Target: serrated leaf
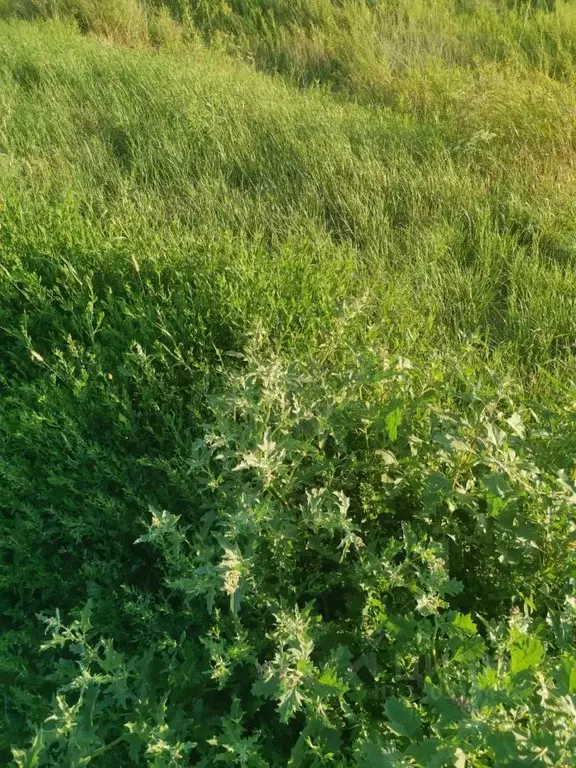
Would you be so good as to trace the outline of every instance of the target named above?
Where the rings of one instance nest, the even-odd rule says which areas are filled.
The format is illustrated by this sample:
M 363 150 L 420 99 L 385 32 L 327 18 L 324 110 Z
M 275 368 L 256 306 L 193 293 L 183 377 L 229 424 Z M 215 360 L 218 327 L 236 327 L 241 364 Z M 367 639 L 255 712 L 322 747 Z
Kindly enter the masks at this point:
M 445 694 L 427 678 L 425 687 L 426 695 L 423 701 L 424 705 L 428 708 L 429 707 L 438 714 L 442 725 L 453 724 L 462 720 L 464 712 L 461 706 L 450 696 Z
M 516 736 L 512 731 L 498 731 L 487 735 L 487 742 L 493 751 L 497 764 L 505 765 L 519 758 Z
M 267 679 L 261 677 L 252 684 L 252 693 L 253 695 L 263 699 L 268 699 L 272 698 L 278 689 L 278 679 L 274 676 Z
M 402 421 L 402 410 L 399 406 L 388 413 L 386 417 L 386 426 L 388 434 L 389 439 L 393 442 L 397 439 L 398 433 L 398 429 Z
M 129 692 L 125 679 L 117 680 L 110 684 L 109 689 L 114 698 L 117 702 L 123 709 L 127 709 L 127 703 Z
M 462 632 L 467 635 L 474 635 L 477 631 L 477 627 L 472 618 L 470 614 L 464 614 L 457 612 L 454 617 L 451 623 L 454 627 Z
M 296 712 L 300 710 L 303 699 L 302 696 L 296 688 L 291 688 L 280 696 L 278 709 L 281 723 L 287 724 L 295 714 Z
M 387 751 L 384 747 L 377 743 L 369 742 L 364 742 L 361 746 L 357 754 L 357 763 L 360 768 L 400 768 L 403 764 L 400 753 L 396 751 Z
M 134 764 L 138 764 L 139 760 L 139 756 L 142 749 L 144 740 L 141 734 L 134 727 L 134 723 L 126 723 L 125 726 L 128 730 L 128 734 L 124 735 L 124 739 L 129 748 L 129 758 Z
M 254 696 L 265 699 L 272 698 L 277 691 L 278 687 L 278 681 L 274 676 L 269 679 L 260 678 L 253 683 L 251 691 Z
M 442 595 L 446 595 L 453 596 L 461 593 L 464 587 L 463 583 L 456 579 L 450 579 L 443 584 L 439 591 Z
M 405 755 L 412 757 L 417 761 L 418 765 L 424 768 L 444 768 L 449 765 L 453 759 L 455 754 L 455 746 L 443 744 L 441 739 L 433 737 L 412 744 L 406 751 Z
M 444 475 L 433 471 L 426 479 L 426 485 L 423 492 L 423 500 L 425 505 L 426 511 L 434 512 L 437 508 L 452 491 L 452 481 Z
M 348 685 L 339 679 L 334 669 L 326 668 L 318 680 L 318 684 L 324 688 L 327 694 L 338 695 L 344 695 L 348 690 Z
M 513 646 L 510 653 L 511 660 L 510 665 L 511 672 L 514 674 L 536 667 L 541 661 L 544 655 L 544 648 L 539 638 L 527 636 Z
M 416 737 L 420 734 L 421 726 L 421 719 L 419 714 L 415 708 L 403 699 L 392 697 L 387 700 L 385 707 L 385 712 L 392 730 L 397 734 L 411 739 Z
M 441 744 L 440 738 L 428 738 L 421 741 L 415 742 L 407 749 L 405 754 L 416 759 L 421 764 L 428 765 L 432 758 L 436 755 Z

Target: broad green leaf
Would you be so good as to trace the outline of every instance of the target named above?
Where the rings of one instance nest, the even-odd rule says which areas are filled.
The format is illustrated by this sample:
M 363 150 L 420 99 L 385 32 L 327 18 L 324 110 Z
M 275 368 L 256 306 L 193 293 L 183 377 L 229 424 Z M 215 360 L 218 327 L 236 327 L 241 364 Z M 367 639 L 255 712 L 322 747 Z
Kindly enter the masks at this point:
M 520 641 L 514 644 L 510 653 L 511 658 L 510 667 L 512 673 L 516 674 L 525 670 L 534 668 L 540 663 L 544 655 L 544 648 L 540 640 L 536 637 L 530 637 L 526 636 Z
M 463 709 L 451 696 L 446 694 L 438 687 L 431 682 L 430 678 L 426 678 L 425 687 L 426 695 L 422 702 L 427 708 L 437 713 L 443 725 L 451 725 L 462 720 L 464 715 Z
M 252 685 L 251 691 L 254 696 L 261 698 L 272 698 L 278 690 L 278 680 L 274 677 L 268 678 L 270 679 L 258 678 Z
M 427 512 L 433 513 L 438 507 L 452 491 L 452 483 L 450 479 L 444 475 L 433 471 L 426 479 L 426 486 L 423 493 L 423 501 Z
M 401 768 L 406 764 L 401 759 L 400 753 L 394 750 L 388 750 L 379 743 L 369 742 L 363 742 L 357 753 L 357 763 L 360 768 Z
M 457 612 L 451 622 L 454 627 L 462 632 L 467 635 L 474 635 L 477 631 L 477 627 L 472 618 L 470 614 L 464 614 Z
M 488 507 L 488 515 L 491 517 L 498 517 L 505 506 L 503 499 L 497 496 L 490 494 L 487 499 Z
M 499 473 L 493 472 L 482 476 L 482 483 L 490 495 L 498 497 L 503 497 L 510 492 L 510 486 L 505 476 Z
M 514 732 L 502 730 L 487 734 L 487 742 L 494 753 L 494 757 L 497 765 L 505 765 L 512 761 L 516 760 L 520 757 L 518 749 L 517 735 Z
M 562 694 L 572 695 L 576 693 L 576 663 L 573 661 L 565 660 L 554 675 L 555 680 Z
M 433 737 L 412 744 L 406 751 L 405 755 L 413 757 L 422 768 L 444 768 L 458 765 L 459 752 L 454 745 L 445 743 L 442 739 Z
M 442 741 L 438 738 L 428 738 L 415 742 L 406 750 L 406 755 L 414 758 L 422 765 L 429 766 L 437 755 L 439 750 L 442 746 Z
M 242 584 L 236 589 L 230 593 L 229 602 L 230 600 L 230 609 L 233 614 L 237 615 L 240 609 L 241 604 L 244 590 L 242 588 Z
M 450 579 L 444 583 L 439 590 L 442 595 L 447 595 L 451 596 L 456 595 L 461 593 L 464 587 L 461 581 L 454 579 Z
M 476 678 L 476 682 L 480 690 L 491 691 L 497 690 L 500 680 L 498 672 L 494 667 L 486 666 Z
M 435 431 L 432 436 L 433 441 L 450 453 L 454 450 L 453 444 L 454 442 L 454 438 L 451 434 L 438 431 Z
M 385 707 L 385 712 L 392 730 L 399 735 L 411 739 L 416 737 L 420 734 L 421 726 L 421 719 L 419 714 L 415 708 L 405 700 L 396 697 L 392 697 L 387 700 Z
M 392 452 L 384 450 L 378 450 L 374 453 L 380 457 L 383 463 L 387 466 L 392 466 L 397 464 L 398 462 L 396 458 Z
M 348 691 L 348 685 L 339 679 L 335 670 L 328 668 L 326 668 L 318 680 L 318 684 L 324 689 L 327 694 L 342 695 Z

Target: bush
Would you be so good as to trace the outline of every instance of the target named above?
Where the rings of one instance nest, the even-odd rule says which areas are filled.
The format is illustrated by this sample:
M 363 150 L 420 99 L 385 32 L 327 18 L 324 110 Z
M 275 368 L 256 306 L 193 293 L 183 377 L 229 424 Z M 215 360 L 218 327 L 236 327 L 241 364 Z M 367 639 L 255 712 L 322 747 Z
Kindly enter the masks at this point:
M 122 646 L 101 638 L 91 623 L 89 605 L 71 625 L 50 617 L 48 649 L 65 649 L 57 676 L 61 686 L 55 709 L 28 752 L 14 752 L 19 767 L 37 753 L 50 765 L 74 765 L 109 750 L 137 762 L 143 752 L 149 766 L 176 765 L 187 759 L 208 766 L 222 761 L 250 766 L 393 765 L 568 765 L 576 743 L 571 723 L 576 671 L 573 643 L 576 624 L 574 524 L 575 488 L 562 467 L 565 449 L 574 439 L 574 428 L 524 406 L 516 412 L 512 392 L 483 391 L 462 377 L 456 380 L 439 361 L 430 360 L 427 368 L 414 368 L 405 361 L 362 357 L 344 373 L 252 356 L 244 373 L 228 376 L 222 395 L 212 402 L 210 423 L 202 439 L 190 443 L 188 455 L 161 464 L 169 475 L 191 478 L 190 513 L 151 509 L 152 519 L 135 548 L 158 552 L 165 577 L 163 596 L 145 648 L 127 657 Z

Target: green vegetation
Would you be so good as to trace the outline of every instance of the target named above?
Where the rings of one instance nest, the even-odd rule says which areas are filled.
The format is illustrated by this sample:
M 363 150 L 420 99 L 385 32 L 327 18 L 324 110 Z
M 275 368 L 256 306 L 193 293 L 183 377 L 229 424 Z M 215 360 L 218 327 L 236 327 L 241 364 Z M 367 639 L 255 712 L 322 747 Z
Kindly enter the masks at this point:
M 0 0 L 0 764 L 18 767 L 239 765 L 245 768 L 574 766 L 576 751 L 576 267 L 575 228 L 576 5 L 568 2 L 473 0 L 173 0 Z

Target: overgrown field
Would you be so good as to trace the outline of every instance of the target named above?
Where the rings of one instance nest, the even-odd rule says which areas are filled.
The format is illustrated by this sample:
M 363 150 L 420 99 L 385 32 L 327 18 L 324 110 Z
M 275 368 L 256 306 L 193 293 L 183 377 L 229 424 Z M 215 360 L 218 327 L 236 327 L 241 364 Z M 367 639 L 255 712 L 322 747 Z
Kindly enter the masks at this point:
M 576 766 L 576 4 L 559 0 L 173 0 L 0 0 L 0 764 L 17 768 L 236 766 L 243 768 L 472 768 Z

